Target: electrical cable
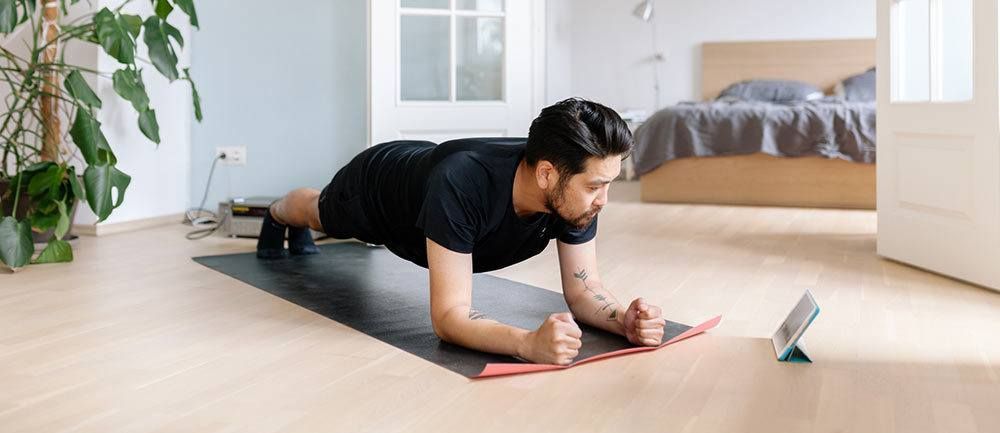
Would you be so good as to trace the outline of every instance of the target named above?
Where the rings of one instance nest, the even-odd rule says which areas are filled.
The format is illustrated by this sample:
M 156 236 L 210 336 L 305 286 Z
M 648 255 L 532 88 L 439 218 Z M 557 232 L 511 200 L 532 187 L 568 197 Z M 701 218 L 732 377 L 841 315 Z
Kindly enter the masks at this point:
M 221 220 L 218 215 L 204 208 L 211 183 L 218 161 L 226 159 L 225 152 L 214 158 L 204 190 L 203 197 L 198 207 L 189 209 L 185 213 L 186 219 L 186 223 L 190 223 L 194 227 L 201 227 L 188 233 L 185 237 L 190 240 L 196 240 L 204 238 L 211 235 L 226 222 L 227 215 L 222 215 Z M 208 214 L 206 217 L 200 214 Z

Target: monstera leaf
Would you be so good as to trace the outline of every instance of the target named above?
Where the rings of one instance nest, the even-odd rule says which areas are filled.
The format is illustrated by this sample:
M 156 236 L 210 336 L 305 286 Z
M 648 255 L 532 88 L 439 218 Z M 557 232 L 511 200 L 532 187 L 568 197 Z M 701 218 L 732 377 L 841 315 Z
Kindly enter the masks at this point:
M 175 52 L 168 38 L 168 31 L 166 22 L 155 16 L 151 16 L 144 21 L 143 30 L 143 37 L 148 49 L 150 59 L 157 70 L 165 77 L 172 81 L 179 78 L 177 67 L 178 60 Z
M 98 222 L 104 221 L 115 208 L 119 207 L 124 199 L 125 192 L 131 181 L 131 177 L 117 169 L 114 165 L 103 163 L 88 166 L 84 173 L 84 186 L 90 207 L 99 218 Z M 117 197 L 112 196 L 116 190 Z
M 31 235 L 30 224 L 26 221 L 18 221 L 14 218 L 9 216 L 0 219 L 0 260 L 9 267 L 15 270 L 28 264 L 34 252 L 34 246 Z
M 116 16 L 114 12 L 105 7 L 96 14 L 93 19 L 95 26 L 96 37 L 106 53 L 123 64 L 130 64 L 134 63 L 136 47 L 132 29 L 134 24 L 130 19 L 123 16 Z

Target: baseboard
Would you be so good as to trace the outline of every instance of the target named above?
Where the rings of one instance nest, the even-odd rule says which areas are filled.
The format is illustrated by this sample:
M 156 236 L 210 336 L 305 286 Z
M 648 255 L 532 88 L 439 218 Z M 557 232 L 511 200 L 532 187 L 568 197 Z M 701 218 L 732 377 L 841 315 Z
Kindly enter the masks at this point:
M 184 213 L 177 213 L 168 215 L 114 223 L 100 224 L 74 224 L 71 232 L 77 235 L 92 236 L 103 236 L 133 231 L 183 222 L 185 217 Z

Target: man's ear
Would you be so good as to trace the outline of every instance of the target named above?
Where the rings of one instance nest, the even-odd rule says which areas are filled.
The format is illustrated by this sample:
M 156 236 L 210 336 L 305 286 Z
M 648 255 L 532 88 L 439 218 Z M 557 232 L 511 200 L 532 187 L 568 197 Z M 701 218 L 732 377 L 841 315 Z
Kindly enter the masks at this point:
M 539 187 L 544 190 L 549 189 L 550 186 L 557 185 L 559 178 L 559 174 L 553 164 L 546 160 L 542 160 L 537 163 L 534 171 L 535 173 L 536 181 Z

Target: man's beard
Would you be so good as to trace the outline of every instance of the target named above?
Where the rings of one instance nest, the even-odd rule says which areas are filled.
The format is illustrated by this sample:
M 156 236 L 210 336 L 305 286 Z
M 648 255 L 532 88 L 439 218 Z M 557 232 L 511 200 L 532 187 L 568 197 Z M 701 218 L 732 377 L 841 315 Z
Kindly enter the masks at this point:
M 553 214 L 560 218 L 567 224 L 577 229 L 583 229 L 589 226 L 593 219 L 602 208 L 598 208 L 586 211 L 578 215 L 565 215 L 561 210 L 565 202 L 565 193 L 567 185 L 560 183 L 554 192 L 545 192 L 545 207 Z

